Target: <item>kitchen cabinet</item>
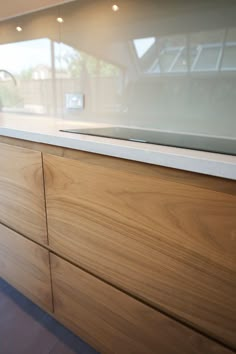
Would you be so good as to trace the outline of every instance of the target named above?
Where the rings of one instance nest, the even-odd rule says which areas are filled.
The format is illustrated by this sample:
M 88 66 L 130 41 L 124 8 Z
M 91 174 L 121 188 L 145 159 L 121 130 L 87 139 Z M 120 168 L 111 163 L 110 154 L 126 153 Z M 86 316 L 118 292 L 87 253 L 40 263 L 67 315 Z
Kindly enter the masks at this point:
M 0 222 L 31 239 L 43 244 L 47 244 L 47 238 L 46 217 L 43 178 L 42 159 L 41 152 L 1 143 L 0 148 Z
M 52 311 L 52 301 L 51 284 L 49 262 L 49 251 L 0 224 L 0 276 L 16 288 L 33 301 L 46 310 L 50 312 Z
M 49 245 L 54 250 L 76 264 L 143 301 L 230 345 L 236 345 L 235 331 L 236 325 L 236 290 L 235 286 L 236 256 L 235 240 L 236 224 L 236 197 L 234 189 L 223 192 L 223 186 L 212 183 L 207 178 L 205 184 L 201 177 L 193 179 L 186 174 L 184 179 L 175 176 L 176 172 L 167 169 L 166 173 L 158 167 L 95 156 L 82 159 L 78 158 L 67 158 L 44 154 L 49 240 Z
M 219 354 L 227 353 L 228 350 L 218 346 L 213 341 L 204 339 L 200 335 L 149 307 L 98 279 L 54 255 L 51 255 L 52 267 L 52 280 L 54 297 L 55 315 L 59 320 L 80 336 L 92 344 L 102 353 L 142 354 L 146 353 L 175 354 L 179 353 L 184 354 L 212 353 Z
M 233 181 L 115 158 L 33 142 L 1 137 L 0 142 L 0 276 L 11 284 L 102 353 L 155 353 L 209 353 L 229 354 L 236 345 L 234 333 L 236 322 L 235 272 L 236 186 Z

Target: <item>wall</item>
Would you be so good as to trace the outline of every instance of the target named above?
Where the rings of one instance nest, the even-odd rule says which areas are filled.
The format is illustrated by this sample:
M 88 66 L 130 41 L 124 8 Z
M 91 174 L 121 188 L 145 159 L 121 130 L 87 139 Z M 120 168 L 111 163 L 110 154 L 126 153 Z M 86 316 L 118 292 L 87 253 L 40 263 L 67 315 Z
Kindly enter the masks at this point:
M 39 0 L 35 1 L 29 0 L 8 0 L 7 2 L 5 1 L 3 6 L 1 6 L 0 15 L 0 21 L 4 19 L 13 17 L 21 15 L 27 13 L 35 11 L 41 9 L 46 8 L 60 4 L 65 3 L 69 1 L 74 1 L 72 0 Z
M 0 94 L 4 111 L 14 111 L 54 116 L 83 121 L 94 121 L 175 131 L 182 131 L 200 134 L 232 136 L 236 135 L 236 1 L 210 0 L 192 1 L 182 0 L 168 0 L 164 2 L 160 0 L 116 0 L 120 11 L 114 12 L 110 6 L 114 3 L 103 0 L 78 0 L 74 2 L 9 21 L 0 24 L 0 67 L 8 70 L 16 76 L 19 85 L 15 87 L 7 75 L 1 73 Z M 66 95 L 70 93 L 73 104 L 73 94 L 81 93 L 85 95 L 85 110 L 69 109 Z M 15 26 L 22 26 L 23 32 L 16 32 Z M 60 24 L 56 21 L 58 15 L 65 21 Z

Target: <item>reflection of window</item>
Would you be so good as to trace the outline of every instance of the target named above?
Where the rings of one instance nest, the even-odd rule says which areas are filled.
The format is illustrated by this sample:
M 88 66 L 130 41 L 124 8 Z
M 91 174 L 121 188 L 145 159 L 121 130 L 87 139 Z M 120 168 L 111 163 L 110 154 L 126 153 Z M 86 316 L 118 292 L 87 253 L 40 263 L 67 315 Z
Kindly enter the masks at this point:
M 192 71 L 211 71 L 218 70 L 219 65 L 222 52 L 222 45 L 218 44 L 213 45 L 209 44 L 210 45 L 199 46 L 197 54 L 192 66 Z
M 229 43 L 225 45 L 224 53 L 222 63 L 221 70 L 225 71 L 230 70 L 228 71 L 236 70 L 236 43 Z
M 51 41 L 47 38 L 39 38 L 41 39 L 30 40 L 12 43 L 2 44 L 0 46 L 0 67 L 4 68 L 12 73 L 17 76 L 17 74 L 21 78 L 28 79 L 32 79 L 32 71 L 36 68 L 40 66 L 45 66 L 50 69 L 51 65 Z
M 151 37 L 139 39 L 135 39 L 132 43 L 134 47 L 140 68 L 143 72 L 151 74 L 156 74 L 178 72 L 182 72 L 186 71 L 186 67 L 187 63 L 186 58 L 186 40 L 185 36 L 181 35 L 167 37 L 159 38 Z
M 179 55 L 180 51 L 180 49 L 176 49 L 174 48 L 172 49 L 170 48 L 163 51 L 160 56 L 160 64 L 161 72 L 166 72 L 171 71 L 171 68 L 177 59 Z
M 228 71 L 236 71 L 236 29 L 226 30 L 223 29 L 214 31 L 195 33 L 188 35 L 179 35 L 159 38 L 152 37 L 140 39 L 135 39 L 132 43 L 135 49 L 138 66 L 140 71 L 148 75 L 174 74 L 183 73 L 217 72 Z
M 186 48 L 183 48 L 179 54 L 174 64 L 171 69 L 172 72 L 186 72 L 187 70 L 187 53 Z
M 150 38 L 146 38 L 136 39 L 133 41 L 137 56 L 139 57 L 137 58 L 142 58 L 148 51 L 153 45 L 155 43 L 156 39 L 153 37 L 148 37 Z
M 154 63 L 151 68 L 149 72 L 154 73 L 159 73 L 178 72 L 182 72 L 186 71 L 186 52 L 185 48 L 181 47 L 183 48 L 169 48 L 162 50 L 162 51 L 159 57 Z

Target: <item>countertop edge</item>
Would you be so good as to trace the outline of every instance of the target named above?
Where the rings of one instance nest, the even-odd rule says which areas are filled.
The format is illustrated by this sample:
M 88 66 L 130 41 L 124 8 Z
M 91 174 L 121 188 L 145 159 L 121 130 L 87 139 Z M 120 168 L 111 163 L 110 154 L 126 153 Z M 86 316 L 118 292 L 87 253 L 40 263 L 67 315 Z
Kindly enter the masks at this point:
M 236 180 L 236 157 L 213 153 L 177 148 L 132 142 L 116 141 L 113 139 L 100 139 L 95 137 L 88 139 L 81 139 L 77 136 L 72 134 L 61 133 L 62 136 L 45 133 L 31 132 L 9 128 L 0 128 L 0 135 L 2 136 L 57 146 L 94 153 L 135 161 L 178 169 L 193 172 L 219 177 Z

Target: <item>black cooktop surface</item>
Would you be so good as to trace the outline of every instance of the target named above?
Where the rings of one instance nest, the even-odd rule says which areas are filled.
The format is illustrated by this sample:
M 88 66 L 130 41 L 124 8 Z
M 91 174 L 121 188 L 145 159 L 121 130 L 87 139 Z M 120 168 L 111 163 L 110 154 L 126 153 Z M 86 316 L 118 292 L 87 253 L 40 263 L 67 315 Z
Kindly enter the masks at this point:
M 230 138 L 224 138 L 211 136 L 207 136 L 179 133 L 165 132 L 152 130 L 138 129 L 119 127 L 106 127 L 102 128 L 73 129 L 63 130 L 59 130 L 64 132 L 109 138 L 132 141 L 143 143 L 147 143 L 161 145 L 184 148 L 219 153 L 232 155 L 236 155 L 236 139 Z

